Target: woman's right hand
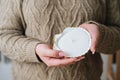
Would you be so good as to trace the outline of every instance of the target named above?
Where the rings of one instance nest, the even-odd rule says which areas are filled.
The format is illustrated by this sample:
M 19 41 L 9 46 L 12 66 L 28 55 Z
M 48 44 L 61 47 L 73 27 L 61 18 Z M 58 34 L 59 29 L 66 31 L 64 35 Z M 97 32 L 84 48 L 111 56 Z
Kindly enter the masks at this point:
M 53 50 L 49 45 L 45 44 L 38 44 L 36 47 L 36 53 L 44 63 L 48 66 L 60 66 L 67 65 L 75 63 L 75 62 L 80 60 L 84 58 L 85 57 L 80 56 L 82 57 L 76 58 L 66 58 L 64 53 L 61 51 Z

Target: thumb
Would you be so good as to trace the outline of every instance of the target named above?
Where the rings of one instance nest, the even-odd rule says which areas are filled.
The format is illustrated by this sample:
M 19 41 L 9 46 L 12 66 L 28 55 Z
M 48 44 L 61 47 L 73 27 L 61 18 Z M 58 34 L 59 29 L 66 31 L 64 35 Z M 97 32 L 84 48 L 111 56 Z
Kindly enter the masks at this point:
M 91 34 L 92 42 L 90 49 L 92 53 L 93 54 L 94 54 L 96 50 L 96 46 L 98 42 L 97 39 L 97 35 L 92 33 L 91 32 L 92 36 Z
M 60 57 L 59 52 L 60 51 L 49 49 L 45 51 L 44 56 L 51 57 Z
M 90 49 L 93 55 L 95 52 L 95 47 L 91 47 Z
M 92 43 L 90 49 L 93 55 L 95 53 L 96 47 L 96 41 L 92 40 Z

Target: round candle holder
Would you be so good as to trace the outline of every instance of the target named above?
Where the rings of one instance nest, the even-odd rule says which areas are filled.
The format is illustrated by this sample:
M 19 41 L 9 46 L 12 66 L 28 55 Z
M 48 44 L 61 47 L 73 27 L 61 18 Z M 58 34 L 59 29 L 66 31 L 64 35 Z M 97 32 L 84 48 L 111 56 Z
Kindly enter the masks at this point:
M 53 49 L 58 50 L 60 50 L 64 52 L 67 58 L 68 57 L 78 57 L 83 55 L 89 51 L 91 44 L 91 38 L 90 33 L 86 30 L 82 28 L 66 28 L 62 33 L 58 34 L 57 33 L 54 37 L 54 42 Z

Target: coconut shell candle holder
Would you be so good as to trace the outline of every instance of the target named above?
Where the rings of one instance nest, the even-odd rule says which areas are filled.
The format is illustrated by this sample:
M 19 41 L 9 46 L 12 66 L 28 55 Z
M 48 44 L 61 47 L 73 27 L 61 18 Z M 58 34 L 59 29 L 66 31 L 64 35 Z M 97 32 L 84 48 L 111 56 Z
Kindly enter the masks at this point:
M 53 49 L 58 50 L 60 50 L 64 52 L 67 58 L 68 57 L 78 57 L 83 55 L 89 51 L 91 44 L 91 37 L 88 31 L 82 28 L 66 28 L 62 33 L 58 34 L 57 33 L 54 37 Z

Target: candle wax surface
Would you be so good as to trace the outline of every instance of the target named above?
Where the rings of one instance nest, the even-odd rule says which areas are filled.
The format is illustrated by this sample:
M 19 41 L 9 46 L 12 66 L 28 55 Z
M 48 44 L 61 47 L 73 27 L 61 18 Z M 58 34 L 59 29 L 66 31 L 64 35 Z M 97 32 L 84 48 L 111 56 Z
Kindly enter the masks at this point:
M 56 50 L 60 50 L 64 52 L 67 57 L 76 57 L 81 56 L 88 52 L 89 48 L 90 50 L 91 42 L 91 38 L 89 32 L 82 28 L 66 28 L 63 32 L 63 33 L 55 35 L 54 40 L 54 44 L 53 48 Z

